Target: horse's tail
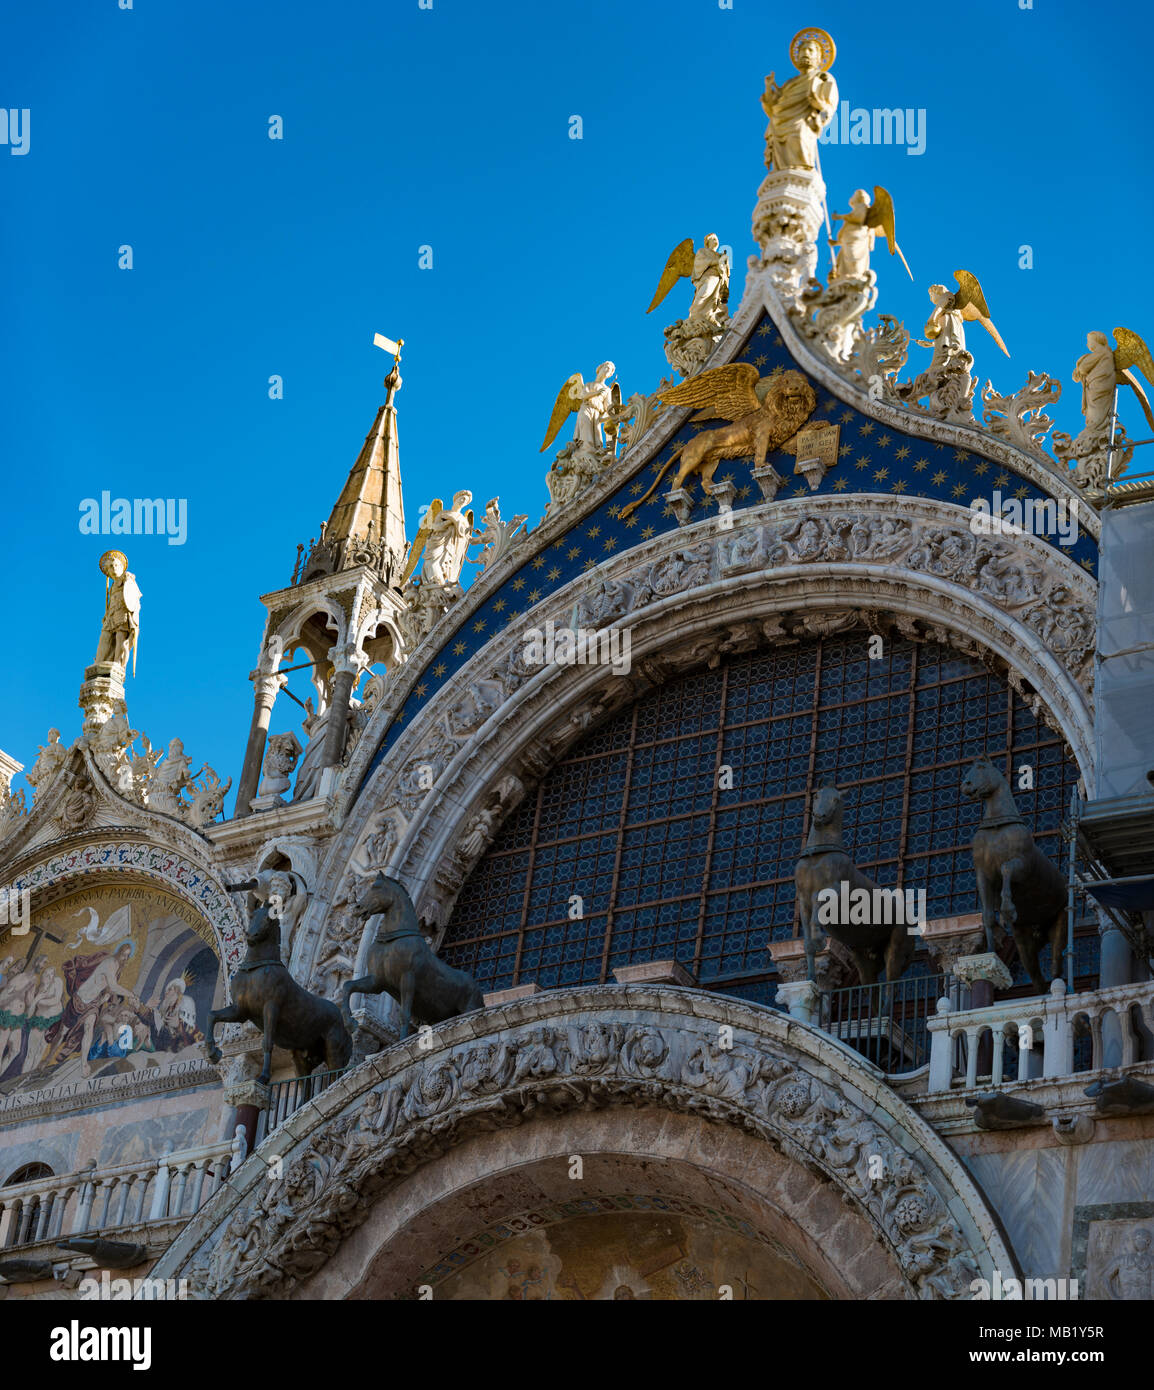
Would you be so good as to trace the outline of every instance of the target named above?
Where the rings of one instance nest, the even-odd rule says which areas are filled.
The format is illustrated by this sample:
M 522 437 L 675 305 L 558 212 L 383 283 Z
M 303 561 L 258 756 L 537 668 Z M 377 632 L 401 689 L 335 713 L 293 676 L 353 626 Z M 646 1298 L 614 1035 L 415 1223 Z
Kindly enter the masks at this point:
M 619 517 L 623 519 L 645 502 L 653 493 L 669 469 L 683 451 L 686 446 L 682 445 L 677 448 L 660 471 L 648 491 L 641 497 L 627 504 L 620 510 Z

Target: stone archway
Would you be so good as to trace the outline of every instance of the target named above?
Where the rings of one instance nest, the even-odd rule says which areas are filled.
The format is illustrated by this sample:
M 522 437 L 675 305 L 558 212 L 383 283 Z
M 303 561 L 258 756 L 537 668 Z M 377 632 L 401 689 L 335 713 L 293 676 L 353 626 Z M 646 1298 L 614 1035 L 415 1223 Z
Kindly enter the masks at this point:
M 846 1206 L 836 1186 L 749 1133 L 654 1106 L 627 1111 L 584 1111 L 542 1118 L 527 1128 L 475 1136 L 402 1181 L 317 1273 L 292 1295 L 304 1299 L 411 1299 L 420 1289 L 435 1299 L 508 1297 L 500 1271 L 538 1266 L 546 1278 L 529 1281 L 525 1296 L 603 1298 L 606 1280 L 640 1298 L 696 1298 L 743 1297 L 743 1284 L 754 1285 L 753 1298 L 906 1298 L 900 1268 L 875 1237 L 867 1218 Z
M 1087 781 L 1093 769 L 1090 705 L 1095 587 L 1091 577 L 1048 543 L 1026 535 L 1007 542 L 973 535 L 967 508 L 921 499 L 857 495 L 782 501 L 744 512 L 730 529 L 711 518 L 653 540 L 597 568 L 595 589 L 579 580 L 529 611 L 488 644 L 407 724 L 326 852 L 316 915 L 308 925 L 314 952 L 309 969 L 336 943 L 352 959 L 361 934 L 347 913 L 329 912 L 329 904 L 347 904 L 350 875 L 364 875 L 370 862 L 404 881 L 426 923 L 443 927 L 463 882 L 527 783 L 539 777 L 590 724 L 673 674 L 751 641 L 791 640 L 781 621 L 785 614 L 817 634 L 853 615 L 876 630 L 929 637 L 999 664 L 1064 737 Z M 591 629 L 626 627 L 631 635 L 632 671 L 611 677 L 604 667 L 581 665 L 535 668 L 526 661 L 525 632 L 550 620 Z
M 428 1036 L 373 1056 L 278 1129 L 189 1225 L 152 1271 L 156 1277 L 186 1278 L 195 1297 L 232 1299 L 304 1295 L 415 1296 L 413 1284 L 453 1254 L 466 1234 L 546 1200 L 555 1204 L 569 1182 L 572 1201 L 646 1197 L 710 1207 L 726 1225 L 798 1269 L 801 1283 L 829 1296 L 968 1298 L 972 1279 L 1014 1270 L 1014 1258 L 975 1184 L 945 1142 L 853 1051 L 777 1012 L 688 989 L 614 986 L 552 992 L 442 1024 Z M 589 1159 L 589 1190 L 567 1173 L 573 1155 Z
M 93 839 L 49 854 L 41 854 L 14 874 L 12 881 L 17 892 L 26 888 L 32 893 L 34 910 L 80 885 L 95 886 L 108 879 L 151 883 L 169 891 L 195 911 L 211 928 L 215 950 L 225 974 L 239 962 L 244 952 L 244 926 L 219 874 L 171 848 L 126 838 Z

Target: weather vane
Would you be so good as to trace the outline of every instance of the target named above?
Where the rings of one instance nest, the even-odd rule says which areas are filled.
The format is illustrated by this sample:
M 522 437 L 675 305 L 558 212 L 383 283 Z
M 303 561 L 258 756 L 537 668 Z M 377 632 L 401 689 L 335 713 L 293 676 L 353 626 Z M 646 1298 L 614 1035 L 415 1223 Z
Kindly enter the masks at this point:
M 380 333 L 375 333 L 373 341 L 374 345 L 392 355 L 394 359 L 394 369 L 398 369 L 401 358 L 401 349 L 404 343 L 403 338 L 394 341 Z

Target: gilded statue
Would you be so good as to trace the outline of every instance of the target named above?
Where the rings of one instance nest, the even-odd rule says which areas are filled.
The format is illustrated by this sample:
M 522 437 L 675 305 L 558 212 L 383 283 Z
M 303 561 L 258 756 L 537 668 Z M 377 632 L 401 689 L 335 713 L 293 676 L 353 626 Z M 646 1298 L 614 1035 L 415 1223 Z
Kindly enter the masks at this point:
M 728 258 L 719 251 L 719 238 L 711 233 L 705 237 L 702 247 L 695 252 L 693 238 L 685 238 L 669 255 L 647 313 L 651 312 L 662 302 L 680 278 L 689 278 L 694 288 L 694 297 L 686 317 L 688 321 L 701 320 L 716 328 L 723 327 L 728 314 L 730 267 Z
M 864 189 L 858 189 L 850 196 L 850 211 L 846 214 L 832 213 L 833 220 L 842 222 L 837 238 L 829 242 L 834 251 L 834 264 L 829 277 L 831 284 L 835 279 L 865 278 L 870 272 L 870 256 L 879 231 L 885 238 L 891 255 L 898 254 L 911 279 L 912 273 L 896 240 L 894 208 L 891 195 L 882 186 L 875 186 L 873 202 Z
M 1103 487 L 1124 472 L 1133 454 L 1135 442 L 1129 439 L 1116 413 L 1117 388 L 1121 385 L 1130 385 L 1138 398 L 1149 426 L 1154 430 L 1154 418 L 1149 400 L 1138 378 L 1131 369 L 1136 366 L 1154 386 L 1154 361 L 1144 340 L 1132 330 L 1119 327 L 1114 329 L 1115 347 L 1111 349 L 1107 335 L 1101 331 L 1091 331 L 1087 337 L 1087 352 L 1074 364 L 1073 379 L 1082 388 L 1081 407 L 1084 419 L 1083 429 L 1076 438 L 1056 430 L 1051 437 L 1055 452 L 1061 462 L 1076 466 L 1075 479 L 1079 484 L 1093 488 Z
M 579 373 L 572 374 L 560 388 L 553 407 L 543 443 L 538 452 L 543 452 L 549 447 L 570 414 L 577 415 L 573 443 L 579 448 L 598 455 L 604 448 L 604 427 L 606 414 L 621 403 L 621 392 L 619 383 L 608 381 L 615 374 L 615 365 L 607 360 L 597 367 L 594 381 L 586 384 Z
M 99 566 L 106 579 L 105 610 L 98 647 L 94 661 L 95 665 L 114 665 L 123 671 L 127 668 L 128 654 L 132 653 L 134 674 L 140 622 L 141 592 L 132 573 L 128 572 L 126 555 L 117 550 L 110 550 L 100 557 Z
M 921 347 L 933 347 L 934 351 L 930 367 L 930 372 L 953 365 L 966 350 L 964 323 L 970 321 L 980 322 L 1006 356 L 1010 355 L 990 316 L 981 286 L 976 277 L 966 270 L 956 270 L 953 274 L 960 288 L 953 292 L 940 283 L 929 287 L 929 295 L 934 307 L 925 327 L 926 340 L 917 340 Z
M 1140 401 L 1148 424 L 1154 430 L 1154 418 L 1146 393 L 1131 368 L 1137 366 L 1154 386 L 1154 363 L 1147 345 L 1137 333 L 1124 328 L 1114 328 L 1116 346 L 1111 350 L 1107 335 L 1100 331 L 1091 331 L 1087 337 L 1088 352 L 1078 359 L 1073 371 L 1073 380 L 1082 386 L 1081 408 L 1085 422 L 1084 431 L 1088 436 L 1107 427 L 1113 411 L 1116 386 L 1125 384 L 1132 388 Z
M 422 519 L 416 536 L 409 550 L 405 569 L 401 581 L 402 586 L 410 579 L 423 550 L 424 556 L 420 578 L 423 583 L 440 586 L 450 586 L 458 581 L 469 548 L 475 542 L 474 515 L 468 505 L 472 499 L 471 491 L 463 490 L 454 495 L 452 508 L 445 509 L 440 499 L 434 499 Z
M 755 467 L 763 467 L 768 450 L 782 447 L 805 424 L 816 407 L 816 394 L 802 373 L 790 370 L 763 379 L 755 366 L 747 363 L 735 363 L 707 370 L 661 393 L 665 405 L 697 407 L 693 420 L 722 419 L 734 422 L 721 428 L 703 432 L 675 450 L 645 494 L 622 507 L 620 515 L 623 519 L 649 498 L 675 460 L 682 458 L 673 489 L 680 490 L 691 473 L 700 473 L 704 490 L 711 491 L 714 473 L 720 460 L 753 456 Z
M 836 55 L 835 45 L 829 34 L 819 28 L 807 28 L 800 31 L 791 42 L 789 54 L 798 73 L 779 87 L 772 72 L 767 78 L 761 104 L 768 118 L 765 161 L 767 168 L 777 171 L 793 168 L 816 169 L 818 137 L 829 122 L 838 105 L 838 87 L 829 71 Z

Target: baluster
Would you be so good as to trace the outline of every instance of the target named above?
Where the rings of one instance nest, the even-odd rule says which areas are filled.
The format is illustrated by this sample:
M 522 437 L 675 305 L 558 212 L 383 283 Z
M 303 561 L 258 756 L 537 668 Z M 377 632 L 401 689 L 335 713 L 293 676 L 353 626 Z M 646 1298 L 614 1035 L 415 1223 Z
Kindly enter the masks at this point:
M 155 1221 L 164 1219 L 168 1214 L 168 1205 L 171 1181 L 171 1170 L 169 1159 L 172 1149 L 171 1144 L 158 1161 L 155 1186 L 149 1220 Z
M 41 1205 L 39 1197 L 36 1193 L 25 1197 L 23 1205 L 22 1234 L 21 1244 L 28 1244 L 33 1242 Z
M 971 1089 L 976 1085 L 978 1060 L 978 1045 L 981 1029 L 973 1028 L 966 1028 L 967 1054 L 966 1087 Z
M 1104 1064 L 1104 1052 L 1102 1026 L 1102 1013 L 1099 1009 L 1090 1020 L 1092 1043 L 1092 1053 L 1091 1070 L 1099 1070 Z
M 175 1217 L 183 1214 L 183 1206 L 189 1166 L 187 1162 L 182 1162 L 178 1167 L 176 1188 L 173 1198 L 171 1210 L 171 1215 Z
M 13 1200 L 11 1209 L 12 1217 L 12 1239 L 10 1243 L 13 1247 L 23 1243 L 24 1203 L 24 1198 L 17 1198 Z
M 92 1206 L 96 1191 L 96 1185 L 88 1178 L 82 1186 L 76 1221 L 71 1234 L 81 1234 L 90 1229 Z
M 127 1205 L 130 1196 L 131 1186 L 136 1177 L 133 1173 L 119 1179 L 117 1197 L 112 1224 L 118 1226 L 124 1224 Z
M 35 1241 L 45 1240 L 56 1196 L 54 1191 L 43 1193 L 40 1199 L 40 1212 L 36 1227 Z
M 13 1229 L 13 1211 L 11 1201 L 6 1199 L 0 1199 L 0 1248 L 6 1248 L 13 1243 L 12 1235 Z
M 55 1239 L 61 1235 L 65 1222 L 68 1206 L 72 1197 L 77 1193 L 76 1185 L 69 1185 L 60 1190 L 59 1199 L 55 1206 L 52 1223 L 50 1230 L 50 1238 Z
M 1128 1005 L 1121 1004 L 1116 1012 L 1122 1028 L 1122 1065 L 1127 1066 L 1138 1060 L 1139 1042 L 1134 1025 L 1131 1009 Z
M 191 1200 L 191 1213 L 195 1214 L 200 1209 L 205 1176 L 206 1160 L 202 1159 L 197 1161 L 194 1166 L 194 1179 Z
M 148 1172 L 140 1173 L 137 1185 L 136 1201 L 132 1219 L 133 1224 L 140 1224 L 144 1218 L 144 1210 L 148 1186 Z
M 1018 1081 L 1028 1080 L 1031 1054 L 1031 1049 L 1023 1044 L 1023 1034 L 1021 1025 L 1018 1025 L 1018 1034 L 1019 1051 L 1018 1056 Z M 1032 1024 L 1027 1020 L 1024 1025 L 1029 1031 L 1031 1045 L 1033 1041 L 1033 1033 Z
M 927 1029 L 930 1053 L 928 1086 L 930 1091 L 935 1092 L 949 1090 L 953 1079 L 952 1059 L 954 1047 L 954 1035 L 949 1026 L 930 1030 L 927 1018 Z M 941 997 L 937 1002 L 935 1016 L 946 1023 L 945 1015 L 949 1014 L 949 1000 Z
M 108 1215 L 115 1179 L 111 1178 L 101 1178 L 99 1184 L 101 1193 L 100 1202 L 100 1214 L 95 1224 L 98 1229 L 103 1229 L 108 1223 Z
M 1004 1027 L 1000 1027 L 993 1030 L 992 1068 L 991 1081 L 992 1087 L 996 1088 L 1001 1085 L 1003 1074 L 1003 1065 L 1005 1042 L 1005 1034 Z

